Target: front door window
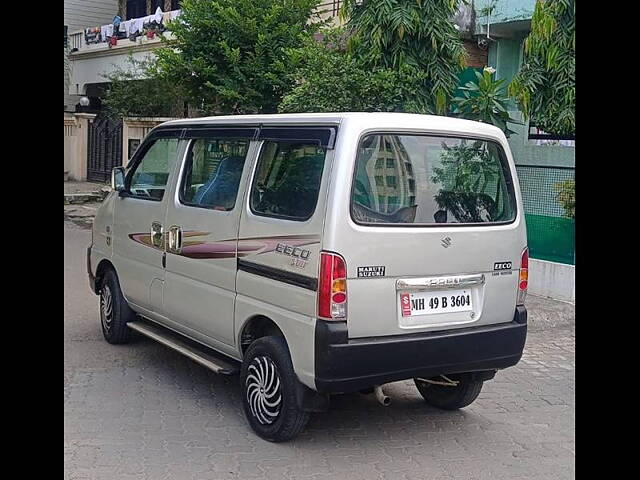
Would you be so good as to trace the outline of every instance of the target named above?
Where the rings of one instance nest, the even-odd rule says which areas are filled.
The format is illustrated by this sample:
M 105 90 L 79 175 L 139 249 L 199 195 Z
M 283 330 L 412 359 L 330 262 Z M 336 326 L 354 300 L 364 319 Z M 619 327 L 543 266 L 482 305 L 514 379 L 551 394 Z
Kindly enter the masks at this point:
M 178 138 L 172 138 L 168 139 L 158 139 L 147 149 L 141 161 L 134 166 L 132 171 L 128 174 L 129 183 L 127 189 L 133 196 L 155 200 L 162 200 L 167 183 L 169 175 L 175 164 L 178 144 Z

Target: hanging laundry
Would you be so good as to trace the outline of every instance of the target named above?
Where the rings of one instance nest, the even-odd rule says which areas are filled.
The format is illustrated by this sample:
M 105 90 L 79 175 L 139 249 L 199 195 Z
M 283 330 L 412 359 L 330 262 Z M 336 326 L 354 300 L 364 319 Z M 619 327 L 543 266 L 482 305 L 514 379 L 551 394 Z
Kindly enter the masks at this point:
M 85 29 L 85 44 L 91 44 L 100 43 L 102 40 L 101 31 L 101 27 L 90 27 Z
M 128 20 L 120 23 L 120 31 L 125 33 L 125 37 L 129 37 L 131 32 L 130 33 L 131 22 L 132 21 Z
M 103 42 L 106 41 L 107 37 L 111 35 L 108 34 L 109 28 L 111 26 L 113 25 L 104 25 L 102 26 L 101 27 L 101 39 Z
M 130 25 L 129 29 L 130 35 L 132 35 L 136 33 L 141 32 L 142 28 L 142 20 L 141 18 L 137 18 L 135 19 L 131 19 L 130 21 Z

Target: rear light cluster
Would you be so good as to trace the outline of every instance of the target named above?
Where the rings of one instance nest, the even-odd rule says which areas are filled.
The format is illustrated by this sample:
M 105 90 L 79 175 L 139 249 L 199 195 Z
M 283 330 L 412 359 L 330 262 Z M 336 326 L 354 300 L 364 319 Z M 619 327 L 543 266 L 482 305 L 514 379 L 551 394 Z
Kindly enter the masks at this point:
M 528 247 L 522 251 L 520 268 L 518 284 L 517 305 L 524 305 L 525 300 L 527 292 L 528 284 L 528 266 L 529 260 Z
M 327 320 L 345 320 L 347 316 L 346 264 L 344 258 L 337 254 L 328 252 L 321 252 L 318 294 L 318 317 Z

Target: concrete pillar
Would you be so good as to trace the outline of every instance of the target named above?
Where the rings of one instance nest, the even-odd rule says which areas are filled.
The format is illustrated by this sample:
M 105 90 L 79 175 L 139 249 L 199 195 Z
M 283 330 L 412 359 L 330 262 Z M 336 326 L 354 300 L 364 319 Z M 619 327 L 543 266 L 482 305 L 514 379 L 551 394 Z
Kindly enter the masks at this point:
M 88 142 L 88 130 L 89 124 L 96 116 L 95 114 L 79 113 L 74 114 L 76 122 L 76 137 L 73 150 L 70 152 L 69 165 L 69 178 L 78 181 L 86 181 L 87 176 Z

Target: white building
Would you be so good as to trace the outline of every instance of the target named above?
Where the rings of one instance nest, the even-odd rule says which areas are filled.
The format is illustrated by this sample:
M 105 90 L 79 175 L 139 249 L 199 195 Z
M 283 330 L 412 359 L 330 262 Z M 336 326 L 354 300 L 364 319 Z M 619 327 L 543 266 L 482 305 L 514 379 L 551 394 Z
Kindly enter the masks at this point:
M 67 36 L 73 32 L 79 32 L 90 26 L 101 25 L 110 23 L 119 10 L 118 0 L 64 0 L 64 23 Z M 65 86 L 64 99 L 65 111 L 73 111 L 81 96 L 75 94 L 71 95 L 68 87 L 70 83 L 70 78 L 71 61 L 68 61 L 69 69 L 65 69 Z

